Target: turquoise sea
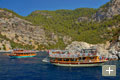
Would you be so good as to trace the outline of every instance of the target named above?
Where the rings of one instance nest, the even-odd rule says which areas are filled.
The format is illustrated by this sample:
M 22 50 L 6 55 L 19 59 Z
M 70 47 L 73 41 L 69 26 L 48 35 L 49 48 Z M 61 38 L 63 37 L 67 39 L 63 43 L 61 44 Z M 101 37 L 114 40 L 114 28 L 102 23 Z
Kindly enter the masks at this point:
M 0 80 L 120 80 L 120 61 L 112 61 L 105 64 L 107 64 L 116 65 L 117 67 L 117 76 L 115 77 L 103 77 L 102 74 L 102 67 L 88 67 L 84 68 L 80 67 L 76 68 L 77 67 L 63 67 L 55 66 L 49 63 L 42 62 L 42 61 L 48 54 L 45 52 L 40 52 L 36 57 L 30 58 L 13 59 L 10 59 L 8 56 L 4 55 L 6 53 L 0 53 Z

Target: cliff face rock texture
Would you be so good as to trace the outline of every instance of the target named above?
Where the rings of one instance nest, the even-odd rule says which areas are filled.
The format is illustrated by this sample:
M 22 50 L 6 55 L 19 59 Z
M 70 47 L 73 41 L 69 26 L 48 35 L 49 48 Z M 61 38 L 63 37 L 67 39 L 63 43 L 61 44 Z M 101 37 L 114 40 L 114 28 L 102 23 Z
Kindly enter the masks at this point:
M 73 42 L 65 48 L 67 49 L 65 50 L 68 50 L 72 53 L 74 53 L 81 50 L 82 49 L 97 49 L 99 55 L 108 56 L 108 52 L 107 48 L 105 44 L 97 44 L 95 45 L 84 42 L 80 42 L 77 41 Z
M 26 48 L 26 45 L 34 46 L 35 49 L 45 47 L 43 48 L 52 49 L 56 49 L 57 47 L 61 49 L 65 48 L 67 44 L 69 46 L 65 49 L 71 49 L 71 50 L 75 49 L 90 48 L 97 48 L 102 51 L 98 52 L 101 54 L 111 52 L 112 52 L 114 48 L 116 51 L 119 43 L 117 39 L 117 42 L 116 40 L 120 33 L 120 22 L 119 24 L 120 16 L 119 18 L 120 10 L 120 0 L 112 0 L 106 4 L 100 8 L 98 9 L 87 9 L 85 8 L 73 10 L 67 10 L 47 11 L 36 11 L 26 17 L 19 16 L 19 15 L 9 10 L 4 9 L 0 9 L 0 38 L 9 42 L 8 44 L 11 45 L 14 41 L 14 45 L 15 46 L 19 44 L 20 44 L 24 45 Z M 76 41 L 76 40 L 81 41 L 85 41 L 85 42 L 74 42 L 70 45 L 69 45 L 73 40 Z M 97 44 L 98 43 L 102 43 L 106 41 L 108 41 L 108 44 Z M 4 44 L 1 40 L 0 44 L 5 45 L 7 44 L 5 43 Z M 89 44 L 88 43 L 92 43 L 96 44 L 98 45 L 95 45 Z M 101 30 L 100 33 L 99 32 L 98 34 L 99 30 Z M 108 52 L 107 48 L 109 48 L 109 50 Z M 8 47 L 11 49 L 11 46 Z M 118 17 L 116 16 L 114 15 L 118 15 Z M 111 21 L 109 20 L 107 19 L 111 19 Z M 99 22 L 93 22 L 95 21 L 97 21 Z M 98 21 L 102 21 L 103 22 L 100 22 Z M 87 43 L 84 43 L 86 42 L 89 42 Z M 15 43 L 19 43 L 17 44 L 15 44 Z M 2 46 L 1 49 L 3 49 Z M 91 17 L 92 15 L 92 19 Z M 103 33 L 102 31 L 103 29 Z
M 59 36 L 53 33 L 47 32 L 46 32 L 42 26 L 35 26 L 30 22 L 18 17 L 12 13 L 5 10 L 0 9 L 0 33 L 2 36 L 6 36 L 6 38 L 7 38 L 15 42 L 15 43 L 19 43 L 25 45 L 42 45 L 40 44 L 44 45 L 48 45 L 48 43 L 50 43 L 53 44 L 51 43 L 52 41 L 55 45 L 58 40 Z M 67 40 L 65 36 L 63 40 L 65 41 L 66 44 L 69 40 L 69 39 Z M 50 36 L 46 36 L 49 34 L 50 34 Z
M 111 42 L 106 42 L 106 44 L 97 44 L 95 45 L 84 42 L 80 42 L 76 41 L 72 42 L 71 44 L 66 47 L 66 50 L 69 50 L 69 52 L 74 54 L 78 52 L 76 51 L 80 51 L 82 49 L 97 49 L 98 55 L 105 56 L 105 57 L 114 58 L 118 59 L 117 55 L 120 50 L 120 41 L 118 38 L 119 41 L 113 44 L 109 43 Z
M 0 39 L 0 50 L 8 50 L 12 49 L 10 42 L 1 38 Z
M 78 20 L 78 22 L 88 21 L 88 17 L 79 17 Z
M 11 40 L 15 41 L 14 42 L 26 44 L 31 44 L 31 41 L 34 40 L 35 42 L 42 43 L 46 41 L 45 31 L 39 26 L 34 26 L 29 22 L 19 18 L 10 13 L 6 11 L 0 11 L 0 15 L 1 13 L 2 15 L 0 18 L 0 30 L 1 34 L 5 36 Z
M 116 15 L 119 15 L 120 13 L 120 0 L 112 0 L 105 5 L 100 8 L 96 13 L 96 14 L 93 15 L 94 20 L 96 21 L 100 21 L 104 19 L 109 18 L 109 19 Z

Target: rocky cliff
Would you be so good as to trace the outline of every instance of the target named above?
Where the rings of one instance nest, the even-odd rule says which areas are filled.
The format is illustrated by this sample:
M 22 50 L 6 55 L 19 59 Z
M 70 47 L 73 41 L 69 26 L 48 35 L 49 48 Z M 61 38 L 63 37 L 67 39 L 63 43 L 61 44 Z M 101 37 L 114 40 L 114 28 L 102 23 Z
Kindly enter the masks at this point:
M 109 2 L 101 7 L 102 8 L 99 8 L 97 12 L 93 15 L 93 19 L 96 21 L 100 21 L 105 19 L 108 18 L 109 19 L 116 15 L 119 15 L 120 13 L 120 0 L 110 0 L 110 2 Z
M 117 46 L 118 41 L 117 39 L 119 35 L 120 37 L 120 15 L 119 17 L 120 11 L 120 0 L 112 0 L 100 8 L 99 9 L 95 9 L 83 8 L 72 10 L 66 10 L 46 11 L 36 11 L 25 17 L 20 16 L 17 14 L 9 10 L 5 9 L 0 9 L 0 45 L 2 46 L 0 49 L 4 49 L 5 45 L 7 45 L 7 49 L 9 46 L 10 50 L 12 48 L 22 47 L 18 45 L 29 47 L 27 46 L 37 49 L 58 49 L 56 48 L 64 49 L 66 45 L 70 44 L 73 41 L 82 41 L 95 44 L 99 43 L 103 43 L 107 41 L 109 41 L 110 45 L 111 48 L 115 46 Z M 16 47 L 17 44 L 18 46 Z M 92 19 L 91 17 L 92 15 Z
M 103 56 L 109 58 L 113 58 L 118 59 L 118 55 L 117 57 L 118 54 L 120 58 L 120 53 L 119 55 L 120 49 L 120 40 L 114 44 L 109 43 L 111 42 L 107 42 L 104 44 L 95 44 L 95 45 L 84 42 L 80 42 L 76 41 L 72 42 L 71 44 L 66 47 L 66 50 L 69 50 L 69 52 L 74 54 L 81 50 L 82 49 L 97 49 L 98 55 Z
M 9 12 L 5 10 L 1 9 L 0 12 L 0 16 L 1 14 L 0 19 L 0 32 L 2 36 L 7 36 L 5 37 L 15 42 L 16 43 L 20 43 L 24 45 L 28 44 L 29 45 L 34 45 L 34 42 L 38 43 L 37 42 L 39 43 L 37 44 L 44 43 L 42 44 L 46 43 L 46 38 L 44 29 L 43 29 L 39 26 L 34 26 L 29 22 L 18 17 L 12 13 Z
M 45 31 L 44 27 L 40 26 L 34 26 L 31 22 L 27 21 L 24 19 L 20 18 L 20 17 L 15 15 L 15 14 L 3 9 L 0 9 L 0 34 L 1 36 L 5 36 L 5 37 L 10 40 L 7 40 L 7 41 L 11 40 L 12 41 L 16 43 L 18 43 L 24 45 L 30 45 L 36 47 L 36 49 L 39 45 L 50 46 L 47 44 L 55 45 L 58 41 L 60 37 L 61 36 L 59 36 L 52 32 L 52 33 L 48 31 Z M 68 43 L 70 40 L 68 36 L 61 37 L 63 40 L 65 44 L 69 44 Z M 0 43 L 2 44 L 3 42 L 1 41 Z M 11 45 L 10 43 L 9 45 Z M 1 49 L 3 49 L 2 47 Z

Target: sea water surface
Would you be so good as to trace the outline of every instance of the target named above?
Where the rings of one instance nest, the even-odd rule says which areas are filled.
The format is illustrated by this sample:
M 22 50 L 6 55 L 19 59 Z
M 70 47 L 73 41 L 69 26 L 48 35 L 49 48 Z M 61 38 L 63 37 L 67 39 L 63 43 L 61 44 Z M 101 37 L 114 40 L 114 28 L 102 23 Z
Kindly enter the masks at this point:
M 87 68 L 83 67 L 82 68 L 80 67 L 65 67 L 55 66 L 49 63 L 42 62 L 42 61 L 48 54 L 44 52 L 45 53 L 41 52 L 35 57 L 31 58 L 12 59 L 11 60 L 8 56 L 4 55 L 6 53 L 0 53 L 0 80 L 120 80 L 120 61 L 112 61 L 106 64 L 116 65 L 117 69 L 117 76 L 115 77 L 103 77 L 102 74 L 102 67 L 85 67 Z

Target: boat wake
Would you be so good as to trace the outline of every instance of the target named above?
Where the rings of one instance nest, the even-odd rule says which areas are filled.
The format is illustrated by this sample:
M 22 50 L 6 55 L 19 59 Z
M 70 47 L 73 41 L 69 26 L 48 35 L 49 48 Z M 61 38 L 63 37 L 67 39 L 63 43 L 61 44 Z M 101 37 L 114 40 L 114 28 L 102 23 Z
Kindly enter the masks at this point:
M 47 58 L 45 58 L 41 61 L 48 63 L 49 61 L 49 59 Z

